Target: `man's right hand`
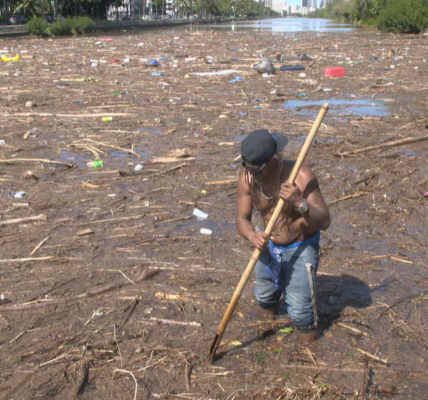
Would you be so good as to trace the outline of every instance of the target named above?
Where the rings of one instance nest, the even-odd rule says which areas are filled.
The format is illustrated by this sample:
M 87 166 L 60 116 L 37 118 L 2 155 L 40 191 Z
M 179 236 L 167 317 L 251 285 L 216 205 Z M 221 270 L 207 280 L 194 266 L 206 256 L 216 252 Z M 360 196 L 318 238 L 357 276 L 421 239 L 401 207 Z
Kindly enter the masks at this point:
M 257 249 L 262 250 L 268 244 L 269 240 L 269 235 L 262 231 L 257 231 L 259 232 L 254 232 L 254 233 L 251 237 L 250 241 Z

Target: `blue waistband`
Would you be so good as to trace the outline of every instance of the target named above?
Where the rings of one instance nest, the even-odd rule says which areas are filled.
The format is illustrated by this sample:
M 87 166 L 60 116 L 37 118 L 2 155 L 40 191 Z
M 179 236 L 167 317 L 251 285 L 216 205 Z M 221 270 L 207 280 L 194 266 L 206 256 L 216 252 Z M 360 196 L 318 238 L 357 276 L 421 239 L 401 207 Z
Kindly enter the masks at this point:
M 320 231 L 317 231 L 314 235 L 309 238 L 302 241 L 296 242 L 291 243 L 287 245 L 280 245 L 273 243 L 270 239 L 269 241 L 269 245 L 276 248 L 284 250 L 287 249 L 297 247 L 303 245 L 307 245 L 311 244 L 318 243 L 320 239 Z

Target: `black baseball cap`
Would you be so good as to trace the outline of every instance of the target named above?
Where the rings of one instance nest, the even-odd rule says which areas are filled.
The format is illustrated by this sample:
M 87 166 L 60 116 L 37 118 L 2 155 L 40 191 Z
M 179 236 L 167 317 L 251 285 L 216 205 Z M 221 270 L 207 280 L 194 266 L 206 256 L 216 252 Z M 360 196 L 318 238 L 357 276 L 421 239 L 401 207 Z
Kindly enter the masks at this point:
M 242 142 L 241 147 L 241 156 L 244 161 L 252 165 L 262 165 L 271 159 L 275 154 L 279 150 L 286 145 L 288 141 L 286 137 L 276 133 L 271 133 L 266 129 L 260 129 L 250 132 L 248 135 Z

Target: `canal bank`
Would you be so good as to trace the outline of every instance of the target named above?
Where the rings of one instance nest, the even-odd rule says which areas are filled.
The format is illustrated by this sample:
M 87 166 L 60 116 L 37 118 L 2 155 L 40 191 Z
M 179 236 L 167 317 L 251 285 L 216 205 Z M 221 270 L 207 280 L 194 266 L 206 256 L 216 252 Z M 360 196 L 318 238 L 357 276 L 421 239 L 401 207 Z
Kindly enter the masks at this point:
M 95 25 L 94 28 L 89 29 L 87 33 L 104 32 L 126 30 L 142 30 L 150 28 L 164 28 L 189 25 L 202 25 L 224 23 L 235 21 L 231 18 L 216 18 L 214 19 L 195 19 L 191 20 L 187 19 L 167 19 L 132 21 L 116 21 L 102 20 L 94 21 Z M 6 25 L 4 26 L 0 26 L 0 38 L 30 36 L 31 34 L 26 30 L 25 25 L 20 25 L 14 26 Z

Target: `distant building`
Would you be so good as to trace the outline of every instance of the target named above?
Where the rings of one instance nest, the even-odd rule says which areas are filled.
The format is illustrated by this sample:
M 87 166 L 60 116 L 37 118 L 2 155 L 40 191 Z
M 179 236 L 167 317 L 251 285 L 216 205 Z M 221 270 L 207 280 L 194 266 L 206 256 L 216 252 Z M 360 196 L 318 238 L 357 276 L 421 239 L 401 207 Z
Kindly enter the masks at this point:
M 269 7 L 274 11 L 279 13 L 283 15 L 284 13 L 288 11 L 287 4 L 286 0 L 269 0 L 271 3 Z
M 299 10 L 298 6 L 294 5 L 290 5 L 288 8 L 288 13 L 291 14 L 295 14 L 299 12 Z

